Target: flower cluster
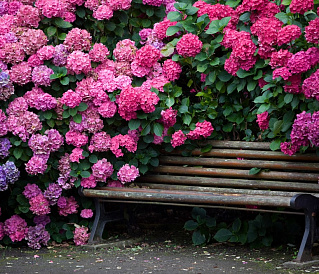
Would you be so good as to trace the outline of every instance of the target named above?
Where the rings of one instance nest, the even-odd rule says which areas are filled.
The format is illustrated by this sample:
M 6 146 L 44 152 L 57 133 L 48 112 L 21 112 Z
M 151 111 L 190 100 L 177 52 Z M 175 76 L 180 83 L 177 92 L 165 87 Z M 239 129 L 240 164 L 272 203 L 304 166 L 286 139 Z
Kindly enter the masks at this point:
M 27 241 L 28 246 L 33 249 L 40 249 L 42 245 L 43 245 L 47 246 L 49 239 L 50 241 L 50 236 L 49 232 L 45 230 L 45 226 L 43 224 L 39 224 L 33 227 L 29 227 L 28 230 L 27 234 L 25 237 L 25 238 Z
M 20 172 L 13 162 L 11 161 L 7 161 L 5 164 L 1 165 L 0 166 L 0 191 L 3 191 L 8 189 L 8 185 L 10 184 L 14 184 L 19 178 L 20 174 Z
M 117 174 L 118 178 L 123 184 L 131 182 L 135 180 L 139 175 L 139 170 L 135 166 L 126 164 L 120 168 Z
M 87 242 L 89 238 L 90 234 L 88 232 L 88 228 L 86 227 L 80 226 L 82 227 L 75 227 L 74 234 L 74 242 L 76 246 L 85 245 Z

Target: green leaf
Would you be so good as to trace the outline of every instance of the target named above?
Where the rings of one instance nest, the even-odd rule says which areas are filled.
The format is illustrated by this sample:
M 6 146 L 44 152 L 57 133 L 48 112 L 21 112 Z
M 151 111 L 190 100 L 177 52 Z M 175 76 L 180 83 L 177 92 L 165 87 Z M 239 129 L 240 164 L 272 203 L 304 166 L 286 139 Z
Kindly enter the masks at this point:
M 289 22 L 289 17 L 286 13 L 282 12 L 280 12 L 278 13 L 274 16 L 285 24 L 287 24 L 288 20 Z
M 205 243 L 206 241 L 206 240 L 205 236 L 200 233 L 200 231 L 194 231 L 193 235 L 192 236 L 192 241 L 194 245 L 201 245 Z
M 249 175 L 253 175 L 257 174 L 262 170 L 259 168 L 251 168 L 249 171 Z
M 233 232 L 239 232 L 239 231 L 241 227 L 241 220 L 238 218 L 236 218 L 232 225 L 232 228 Z
M 153 127 L 154 134 L 157 136 L 162 136 L 164 128 L 163 124 L 157 123 L 155 123 Z
M 286 6 L 291 4 L 291 1 L 293 0 L 282 0 L 281 4 L 283 5 L 287 5 Z
M 287 104 L 291 103 L 293 99 L 294 95 L 290 93 L 287 93 L 284 98 L 284 102 Z
M 68 240 L 73 238 L 74 236 L 73 232 L 71 230 L 67 230 L 66 233 L 66 237 Z
M 77 109 L 75 108 L 69 108 L 69 111 L 68 109 L 70 116 L 75 116 L 77 113 Z
M 22 213 L 26 213 L 29 212 L 29 207 L 27 206 L 18 206 L 18 208 Z
M 70 116 L 70 115 L 69 111 L 65 111 L 62 113 L 62 117 L 65 119 L 69 118 Z
M 189 230 L 187 231 L 192 231 L 196 229 L 197 229 L 198 225 L 198 223 L 193 220 L 188 220 L 184 225 L 184 229 Z
M 167 15 L 167 20 L 168 18 L 171 22 L 180 21 L 182 18 L 182 14 L 180 12 L 176 11 L 171 11 L 173 12 L 169 12 Z
M 59 33 L 58 38 L 58 39 L 63 41 L 63 39 L 64 41 L 66 37 L 66 33 Z
M 186 14 L 189 15 L 194 15 L 199 9 L 199 8 L 192 6 L 190 7 L 186 10 Z
M 250 12 L 246 12 L 242 14 L 239 18 L 240 21 L 244 22 L 248 22 L 250 19 Z
M 45 119 L 50 120 L 52 117 L 52 112 L 45 112 L 43 115 Z
M 159 164 L 159 159 L 157 158 L 152 158 L 149 162 L 153 167 L 157 167 Z
M 47 33 L 48 37 L 52 37 L 57 32 L 57 28 L 53 26 L 51 26 L 47 28 Z
M 65 21 L 61 18 L 56 18 L 54 21 L 55 25 L 61 28 L 71 28 L 72 26 L 72 24 L 66 21 Z
M 208 30 L 207 29 L 206 34 L 214 34 L 220 31 L 219 20 L 213 20 L 210 24 Z
M 81 111 L 85 111 L 88 107 L 88 105 L 86 104 L 87 103 L 81 102 L 77 108 L 77 110 L 83 112 Z
M 179 112 L 180 113 L 187 113 L 188 111 L 188 106 L 184 105 L 182 105 L 181 107 L 180 105 Z
M 120 26 L 119 26 L 115 28 L 114 32 L 117 36 L 122 37 L 124 33 L 124 29 Z
M 227 72 L 223 70 L 224 71 L 222 71 L 218 74 L 218 78 L 223 82 L 228 82 L 233 76 Z
M 262 104 L 258 109 L 257 113 L 261 114 L 262 113 L 266 111 L 270 108 L 271 105 L 269 104 Z
M 128 125 L 130 130 L 135 130 L 139 128 L 141 124 L 140 120 L 137 120 L 133 119 L 129 121 Z
M 231 17 L 226 17 L 222 18 L 219 22 L 219 26 L 222 28 L 223 28 L 228 24 L 231 19 Z
M 211 228 L 216 226 L 216 219 L 211 217 L 207 217 L 206 222 L 207 227 Z
M 98 159 L 98 158 L 95 154 L 91 154 L 89 158 L 89 162 L 93 164 L 97 163 Z
M 167 36 L 171 36 L 175 34 L 182 29 L 178 26 L 171 26 L 167 29 L 166 34 Z
M 251 81 L 251 79 L 248 83 L 247 88 L 248 91 L 253 91 L 255 88 L 258 82 L 256 81 Z
M 183 114 L 183 123 L 189 126 L 192 120 L 192 118 L 189 114 L 185 114 L 184 116 Z
M 148 144 L 153 142 L 154 140 L 154 136 L 152 135 L 147 135 L 143 137 L 143 141 Z
M 105 23 L 105 28 L 110 31 L 114 31 L 116 27 L 116 24 L 113 22 L 109 22 L 111 21 Z
M 89 178 L 91 174 L 89 171 L 81 171 L 80 175 L 81 175 L 82 178 Z
M 23 149 L 19 147 L 18 147 L 13 150 L 13 154 L 16 159 L 20 159 L 23 153 Z
M 170 107 L 174 105 L 175 101 L 174 98 L 170 97 L 166 99 L 166 106 Z
M 280 149 L 281 140 L 279 139 L 277 139 L 273 141 L 270 143 L 270 149 L 273 151 Z
M 225 228 L 220 229 L 218 232 L 217 232 L 213 238 L 217 241 L 220 242 L 225 242 L 229 240 L 232 235 L 233 235 L 231 231 Z
M 213 146 L 209 144 L 207 145 L 202 148 L 201 149 L 202 154 L 203 153 L 207 153 L 207 152 L 211 151 L 212 147 Z
M 236 75 L 240 78 L 244 78 L 248 76 L 253 75 L 253 74 L 252 72 L 248 72 L 242 69 L 239 69 L 236 74 L 238 74 Z
M 74 117 L 73 115 L 73 121 L 76 123 L 81 123 L 82 121 L 82 115 L 78 113 L 78 115 L 77 113 Z
M 61 79 L 60 78 L 60 83 L 63 85 L 68 85 L 69 83 L 69 77 L 65 77 Z
M 78 16 L 83 19 L 85 17 L 86 13 L 84 8 L 82 7 L 77 7 L 76 12 L 77 16 Z
M 274 123 L 273 132 L 275 136 L 279 134 L 282 128 L 283 124 L 283 120 L 279 120 Z

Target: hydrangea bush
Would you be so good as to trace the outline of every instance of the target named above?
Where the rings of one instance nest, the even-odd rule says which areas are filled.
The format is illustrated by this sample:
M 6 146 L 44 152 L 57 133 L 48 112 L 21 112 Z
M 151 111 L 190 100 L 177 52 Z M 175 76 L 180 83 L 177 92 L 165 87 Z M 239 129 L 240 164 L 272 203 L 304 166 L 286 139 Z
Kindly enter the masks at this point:
M 319 69 L 318 0 L 306 1 L 295 0 L 271 1 L 266 0 L 222 1 L 162 0 L 84 1 L 29 0 L 15 1 L 0 1 L 0 199 L 0 239 L 3 244 L 26 244 L 36 250 L 51 240 L 58 242 L 73 239 L 77 246 L 87 242 L 94 212 L 93 201 L 77 195 L 77 187 L 92 188 L 99 186 L 121 187 L 130 185 L 138 177 L 157 165 L 161 148 L 168 151 L 181 147 L 185 155 L 197 146 L 197 141 L 205 138 L 271 142 L 271 149 L 280 150 L 290 155 L 319 145 Z M 211 147 L 205 146 L 202 151 L 208 151 Z

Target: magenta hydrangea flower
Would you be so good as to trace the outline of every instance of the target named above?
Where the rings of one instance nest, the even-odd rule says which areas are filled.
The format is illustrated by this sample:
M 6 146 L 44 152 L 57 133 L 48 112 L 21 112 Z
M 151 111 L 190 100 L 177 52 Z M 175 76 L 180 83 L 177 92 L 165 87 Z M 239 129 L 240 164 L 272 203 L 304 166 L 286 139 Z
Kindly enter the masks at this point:
M 91 173 L 90 177 L 86 178 L 82 178 L 81 181 L 81 186 L 85 188 L 95 188 L 97 184 L 97 183 L 94 176 Z
M 74 242 L 76 246 L 86 245 L 89 238 L 90 234 L 88 233 L 88 229 L 89 228 L 81 226 L 83 227 L 76 227 L 74 231 Z
M 178 53 L 179 54 L 184 57 L 195 57 L 201 51 L 203 44 L 200 40 L 198 36 L 191 33 L 189 33 L 184 35 L 183 35 L 176 45 L 176 49 Z
M 206 138 L 210 136 L 214 130 L 214 129 L 211 123 L 207 121 L 203 121 L 205 122 L 197 122 L 196 124 L 196 128 L 188 133 L 186 136 L 190 139 L 193 140 L 202 138 Z
M 68 91 L 64 92 L 62 98 L 60 100 L 61 103 L 66 105 L 67 106 L 71 108 L 74 108 L 80 104 L 82 100 L 81 96 L 77 93 L 70 89 Z
M 30 205 L 30 212 L 31 210 L 33 214 L 38 215 L 46 215 L 50 213 L 51 211 L 50 207 L 49 202 L 44 196 L 42 193 L 36 196 L 32 197 L 29 201 Z
M 29 183 L 24 187 L 23 195 L 27 198 L 30 199 L 36 196 L 41 194 L 42 192 L 40 188 L 39 189 L 38 185 Z
M 318 31 L 319 27 L 319 19 L 318 17 L 313 20 L 309 22 L 309 25 L 305 27 L 305 37 L 307 41 L 307 42 L 317 44 L 319 44 L 319 35 Z
M 172 109 L 172 107 L 168 108 L 170 109 L 162 110 L 161 114 L 161 118 L 160 120 L 164 125 L 166 127 L 171 127 L 175 125 L 176 121 L 177 114 L 177 110 Z
M 52 81 L 50 78 L 50 76 L 54 74 L 53 70 L 50 68 L 44 65 L 42 65 L 40 66 L 34 67 L 33 71 L 32 72 L 32 82 L 37 86 L 43 85 L 44 86 L 50 86 L 50 85 Z
M 68 216 L 66 215 L 77 213 L 78 204 L 73 196 L 67 197 L 62 196 L 58 199 L 57 203 L 59 211 L 59 215 L 64 216 Z
M 261 130 L 265 130 L 268 129 L 269 125 L 269 116 L 267 111 L 264 112 L 260 114 L 257 114 L 257 122 L 259 126 L 259 127 Z
M 42 245 L 47 246 L 49 239 L 50 241 L 50 236 L 49 232 L 45 230 L 45 226 L 41 224 L 39 224 L 33 227 L 29 227 L 28 230 L 27 234 L 25 237 L 26 241 L 27 239 L 27 244 L 30 248 L 35 249 L 40 249 Z
M 77 74 L 81 74 L 82 73 L 87 74 L 92 70 L 90 56 L 89 58 L 89 54 L 85 53 L 84 53 L 81 51 L 73 51 L 69 56 L 68 54 L 66 68 L 68 69 L 69 73 L 73 74 L 73 73 Z
M 175 132 L 172 136 L 171 143 L 174 148 L 176 147 L 184 144 L 187 138 L 185 134 L 181 131 L 183 130 L 179 130 Z
M 106 182 L 107 178 L 108 178 L 113 174 L 114 168 L 113 170 L 113 165 L 104 158 L 100 160 L 91 167 L 92 171 L 92 175 L 93 175 L 95 180 L 99 182 Z
M 93 217 L 93 213 L 92 209 L 83 209 L 80 214 L 81 217 L 84 218 L 91 218 Z
M 117 174 L 118 179 L 120 180 L 122 184 L 128 183 L 134 181 L 139 175 L 140 177 L 138 168 L 133 165 L 126 164 L 120 168 Z
M 8 235 L 12 241 L 13 242 L 18 242 L 24 239 L 27 234 L 28 230 L 26 221 L 18 215 L 14 215 L 8 219 L 4 222 L 4 230 L 6 234 L 7 235 Z

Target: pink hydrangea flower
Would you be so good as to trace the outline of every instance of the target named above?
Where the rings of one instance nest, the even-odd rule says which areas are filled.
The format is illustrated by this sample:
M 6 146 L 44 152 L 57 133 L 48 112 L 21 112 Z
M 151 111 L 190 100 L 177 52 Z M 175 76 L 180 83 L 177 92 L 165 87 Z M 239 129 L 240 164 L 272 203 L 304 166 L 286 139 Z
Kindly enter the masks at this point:
M 281 77 L 285 80 L 289 80 L 287 79 L 292 76 L 292 75 L 288 68 L 284 67 L 280 67 L 282 68 L 276 68 L 273 72 L 273 79 L 276 79 L 277 77 Z
M 82 155 L 83 149 L 79 148 L 74 148 L 71 153 L 69 157 L 70 157 L 70 161 L 72 162 L 76 162 L 79 163 L 80 161 L 80 159 L 84 159 L 86 158 Z
M 319 19 L 318 17 L 313 20 L 309 22 L 309 25 L 305 27 L 305 37 L 307 41 L 308 42 L 310 43 L 319 44 L 319 31 L 318 33 L 319 25 Z
M 104 19 L 108 20 L 113 17 L 113 10 L 107 5 L 100 5 L 93 13 L 93 17 L 97 19 L 98 20 L 104 20 Z
M 31 157 L 31 158 L 25 165 L 25 170 L 26 170 L 28 174 L 33 175 L 42 174 L 46 171 L 47 167 L 47 165 L 48 155 L 35 155 Z
M 82 178 L 81 181 L 81 186 L 85 188 L 95 188 L 97 184 L 97 183 L 93 175 L 91 173 L 90 177 L 86 178 Z
M 120 168 L 117 174 L 118 178 L 122 183 L 123 184 L 128 183 L 134 181 L 138 176 L 139 178 L 139 172 L 138 168 L 137 168 L 133 165 L 126 164 Z
M 76 147 L 80 147 L 88 143 L 88 136 L 84 134 L 82 134 L 78 132 L 72 131 L 68 131 L 65 136 L 66 140 L 66 143 L 70 145 L 71 144 Z
M 93 211 L 90 209 L 83 209 L 80 214 L 81 217 L 84 218 L 92 218 L 93 216 Z
M 30 82 L 32 78 L 31 73 L 32 73 L 32 69 L 30 65 L 26 62 L 23 62 L 16 65 L 12 66 L 11 70 L 9 71 L 10 79 L 13 83 L 15 83 L 19 85 L 24 85 Z
M 264 112 L 260 114 L 257 114 L 257 122 L 259 126 L 259 127 L 261 130 L 265 130 L 268 129 L 269 125 L 269 116 L 267 111 Z
M 58 199 L 57 203 L 59 211 L 59 215 L 64 216 L 68 216 L 66 215 L 77 213 L 78 204 L 73 196 L 67 197 L 62 196 Z
M 189 33 L 184 35 L 183 35 L 181 39 L 178 42 L 176 46 L 177 53 L 184 57 L 195 57 L 201 51 L 203 44 L 200 40 L 198 36 L 191 33 Z
M 172 107 L 168 108 L 170 109 L 162 110 L 161 114 L 161 118 L 160 120 L 164 125 L 164 126 L 169 128 L 170 127 L 174 126 L 176 122 L 177 110 L 172 109 Z
M 82 73 L 87 74 L 92 70 L 90 56 L 89 58 L 89 54 L 85 53 L 84 53 L 81 51 L 73 51 L 67 58 L 67 62 L 66 67 L 70 73 L 80 74 Z
M 93 165 L 91 169 L 92 169 L 92 174 L 97 182 L 106 182 L 107 178 L 108 178 L 113 174 L 114 168 L 113 170 L 113 165 L 104 158 L 103 158 Z
M 53 56 L 55 52 L 55 47 L 51 45 L 47 46 L 44 46 L 37 51 L 37 53 L 36 53 L 40 60 L 44 61 L 47 60 L 49 60 L 54 57 Z
M 171 81 L 173 81 L 178 80 L 182 71 L 181 65 L 179 63 L 175 62 L 170 59 L 169 59 L 165 61 L 164 60 L 163 67 L 163 73 L 166 78 Z
M 83 50 L 85 51 L 89 51 L 91 47 L 92 38 L 89 32 L 85 29 L 73 28 L 68 33 L 63 43 L 63 44 L 67 49 L 70 52 L 75 51 L 79 51 Z
M 176 147 L 184 144 L 187 138 L 185 134 L 181 131 L 183 130 L 179 130 L 175 132 L 172 136 L 172 138 L 171 143 L 174 148 Z
M 22 241 L 25 237 L 28 231 L 27 224 L 25 220 L 24 219 L 17 215 L 14 215 L 8 219 L 4 222 L 4 230 L 6 234 L 7 235 L 8 235 L 13 242 L 15 242 Z
M 76 227 L 74 231 L 74 242 L 76 246 L 86 245 L 89 238 L 90 234 L 88 233 L 88 229 L 89 228 L 81 226 L 83 227 Z
M 280 46 L 284 44 L 287 44 L 292 41 L 295 40 L 301 36 L 301 28 L 296 25 L 287 25 L 278 31 L 277 42 L 278 45 Z
M 46 215 L 50 213 L 51 212 L 49 202 L 43 195 L 42 193 L 38 195 L 33 197 L 29 200 L 30 205 L 30 209 L 34 214 L 39 215 Z
M 101 62 L 107 59 L 107 57 L 110 53 L 107 47 L 101 43 L 97 43 L 95 44 L 94 44 L 92 49 L 91 49 L 89 53 L 89 57 L 90 57 L 92 61 L 97 62 Z
M 314 1 L 312 0 L 306 0 L 302 1 L 298 0 L 292 0 L 289 7 L 291 13 L 297 13 L 304 14 L 306 11 L 311 10 L 314 8 Z
M 67 106 L 71 108 L 74 108 L 80 104 L 82 100 L 81 96 L 77 93 L 70 89 L 69 91 L 64 92 L 62 98 L 60 100 L 61 103 L 66 105 Z
M 111 139 L 111 144 L 110 149 L 117 158 L 123 156 L 124 156 L 124 154 L 120 148 L 120 147 L 124 147 L 130 152 L 135 152 L 137 149 L 137 142 L 132 136 L 128 135 L 126 135 L 118 134 Z
M 197 122 L 196 124 L 196 128 L 188 133 L 186 136 L 190 139 L 193 140 L 203 138 L 201 137 L 205 138 L 209 137 L 212 133 L 214 129 L 210 122 L 206 121 L 202 122 Z

